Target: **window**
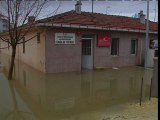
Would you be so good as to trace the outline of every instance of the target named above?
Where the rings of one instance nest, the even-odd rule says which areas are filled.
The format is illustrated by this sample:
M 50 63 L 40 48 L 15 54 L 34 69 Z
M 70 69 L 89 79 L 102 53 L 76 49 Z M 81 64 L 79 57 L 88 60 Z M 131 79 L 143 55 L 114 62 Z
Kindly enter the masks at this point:
M 23 53 L 25 53 L 25 37 L 23 37 Z
M 9 41 L 8 43 L 8 51 L 9 49 Z
M 37 33 L 37 43 L 40 43 L 40 33 Z
M 82 40 L 82 55 L 91 55 L 91 40 Z
M 119 38 L 112 38 L 111 51 L 111 55 L 119 55 Z
M 23 73 L 24 85 L 26 88 L 26 71 L 23 71 Z
M 154 53 L 154 57 L 158 57 L 158 49 L 156 49 Z
M 138 42 L 138 40 L 136 39 L 132 40 L 131 41 L 131 49 L 130 53 L 133 54 L 137 54 Z
M 7 42 L 8 40 L 7 45 L 9 51 L 10 44 L 9 46 L 9 39 L 6 39 Z
M 154 49 L 154 39 L 150 39 L 149 47 L 150 49 Z

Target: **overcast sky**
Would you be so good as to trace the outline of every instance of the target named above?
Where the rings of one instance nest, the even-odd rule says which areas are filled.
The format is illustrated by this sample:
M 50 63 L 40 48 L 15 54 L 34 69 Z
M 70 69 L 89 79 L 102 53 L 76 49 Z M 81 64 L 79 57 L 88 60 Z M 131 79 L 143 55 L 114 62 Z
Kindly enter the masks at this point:
M 147 3 L 148 2 L 139 0 L 140 1 L 94 1 L 93 8 L 94 8 L 94 12 L 98 13 L 102 13 L 106 14 L 106 13 L 111 15 L 115 15 L 128 16 L 130 17 L 136 14 L 137 12 L 138 14 L 140 10 L 143 10 L 143 13 L 146 14 L 147 12 Z M 44 10 L 42 11 L 41 18 L 43 17 L 47 17 L 53 15 L 55 15 L 55 10 L 58 6 L 60 3 L 60 6 L 58 10 L 57 9 L 56 14 L 64 12 L 75 9 L 75 1 L 60 1 L 62 2 L 56 1 L 49 1 L 46 5 Z M 157 21 L 158 19 L 158 5 L 156 0 L 151 0 L 149 6 L 150 7 L 149 14 L 149 19 L 152 21 Z M 86 11 L 91 12 L 92 10 L 92 2 L 90 1 L 82 1 L 82 11 Z
M 99 13 L 114 15 L 127 16 L 131 17 L 140 12 L 140 10 L 143 10 L 143 13 L 146 14 L 147 10 L 147 2 L 143 0 L 120 0 L 122 1 L 114 0 L 108 0 L 104 1 L 94 1 L 93 6 L 93 8 L 94 12 Z M 44 8 L 39 17 L 39 19 L 55 15 L 56 14 L 57 14 L 72 10 L 75 10 L 75 5 L 76 1 L 72 0 L 73 1 L 69 1 L 65 0 L 59 1 L 48 0 Z M 158 1 L 156 0 L 151 0 L 149 6 L 149 19 L 152 21 L 157 21 L 158 19 Z M 82 11 L 91 12 L 92 10 L 92 4 L 91 0 L 83 0 L 82 3 Z M 0 4 L 0 9 L 5 5 Z M 1 10 L 0 12 L 2 13 L 5 12 Z M 60 7 L 57 9 L 58 5 Z

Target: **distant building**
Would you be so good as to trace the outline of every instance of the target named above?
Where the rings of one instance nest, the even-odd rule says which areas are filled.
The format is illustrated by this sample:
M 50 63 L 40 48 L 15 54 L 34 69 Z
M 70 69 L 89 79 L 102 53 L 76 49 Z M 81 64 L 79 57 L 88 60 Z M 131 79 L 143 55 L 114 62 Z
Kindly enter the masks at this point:
M 8 30 L 8 22 L 6 16 L 5 16 L 1 14 L 0 15 L 0 32 L 3 32 Z
M 138 14 L 140 18 L 134 18 L 121 16 L 109 15 L 97 13 L 85 12 L 81 12 L 80 7 L 76 5 L 76 9 L 72 11 L 67 12 L 37 21 L 35 26 L 25 38 L 26 40 L 32 36 L 38 35 L 37 37 L 30 41 L 22 45 L 18 45 L 16 58 L 21 61 L 31 66 L 40 71 L 47 73 L 67 72 L 76 71 L 80 71 L 83 69 L 109 68 L 116 67 L 132 66 L 139 65 L 144 65 L 145 39 L 145 34 L 146 30 L 145 23 L 145 16 L 142 11 Z M 158 39 L 158 26 L 156 22 L 151 22 L 150 20 L 149 25 L 150 29 L 149 33 L 150 39 Z M 1 51 L 4 53 L 10 55 L 11 53 L 11 48 L 9 48 Z

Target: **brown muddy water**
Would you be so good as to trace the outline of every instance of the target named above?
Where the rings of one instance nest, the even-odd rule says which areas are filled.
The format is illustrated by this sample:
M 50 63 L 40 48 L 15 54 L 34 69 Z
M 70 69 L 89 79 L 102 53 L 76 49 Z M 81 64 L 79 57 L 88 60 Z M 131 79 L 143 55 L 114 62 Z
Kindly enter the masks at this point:
M 140 98 L 141 84 L 142 77 L 144 78 L 143 87 L 142 102 L 149 99 L 150 89 L 150 84 L 153 70 L 149 69 L 145 69 L 141 67 L 126 67 L 118 69 L 114 69 L 96 70 L 92 71 L 84 70 L 81 72 L 59 73 L 55 74 L 46 74 L 42 73 L 23 63 L 16 61 L 14 72 L 14 80 L 8 81 L 6 76 L 8 69 L 9 58 L 7 56 L 3 55 L 0 60 L 4 67 L 2 72 L 0 72 L 0 120 L 103 120 L 97 117 L 100 113 L 110 109 L 113 106 L 117 106 L 124 103 L 139 103 Z M 121 111 L 125 110 L 125 106 L 124 108 L 118 109 L 117 110 Z

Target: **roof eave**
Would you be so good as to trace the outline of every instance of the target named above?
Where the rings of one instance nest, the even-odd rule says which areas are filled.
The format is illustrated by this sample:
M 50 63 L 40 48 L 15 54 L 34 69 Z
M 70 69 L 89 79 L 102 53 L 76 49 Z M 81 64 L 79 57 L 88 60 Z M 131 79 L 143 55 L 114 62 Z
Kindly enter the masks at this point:
M 111 27 L 113 28 L 109 28 L 108 26 L 108 28 L 93 26 L 88 26 L 74 25 L 69 24 L 71 25 L 62 24 L 58 24 L 46 23 L 39 23 L 35 26 L 41 26 L 56 27 L 71 28 L 76 28 L 85 29 L 89 29 L 96 30 L 94 29 L 99 30 L 103 30 L 118 31 L 131 32 L 146 33 L 146 30 L 135 29 L 135 30 L 131 29 L 123 28 L 125 29 L 118 28 L 114 27 L 116 28 Z M 153 34 L 158 34 L 158 32 L 155 32 L 151 31 L 148 33 Z

